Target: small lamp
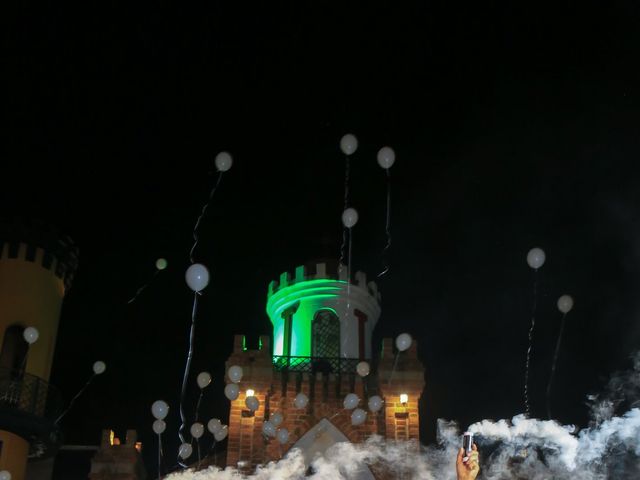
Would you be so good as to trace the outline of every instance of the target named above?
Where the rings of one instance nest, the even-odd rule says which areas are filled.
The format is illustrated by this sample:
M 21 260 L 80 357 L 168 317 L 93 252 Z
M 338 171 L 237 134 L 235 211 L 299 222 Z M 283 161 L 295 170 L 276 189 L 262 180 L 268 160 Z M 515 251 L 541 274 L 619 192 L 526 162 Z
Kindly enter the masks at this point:
M 406 406 L 408 402 L 408 396 L 406 393 L 402 393 L 401 395 L 400 393 L 400 403 L 404 406 Z

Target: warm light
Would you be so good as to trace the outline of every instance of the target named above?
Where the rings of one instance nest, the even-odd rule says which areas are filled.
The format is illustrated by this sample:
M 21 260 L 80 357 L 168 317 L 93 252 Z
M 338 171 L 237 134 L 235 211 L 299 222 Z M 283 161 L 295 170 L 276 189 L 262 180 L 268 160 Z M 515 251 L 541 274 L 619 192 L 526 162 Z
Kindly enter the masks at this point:
M 254 396 L 255 393 L 253 389 L 247 389 L 246 393 L 246 397 L 250 397 Z
M 136 442 L 135 445 L 136 451 L 137 449 L 138 453 L 140 453 L 142 449 L 142 442 Z
M 110 430 L 109 438 L 109 442 L 113 447 L 114 443 L 115 434 L 113 430 Z
M 402 394 L 400 394 L 400 403 L 404 405 L 406 405 L 408 402 L 408 395 L 404 393 Z

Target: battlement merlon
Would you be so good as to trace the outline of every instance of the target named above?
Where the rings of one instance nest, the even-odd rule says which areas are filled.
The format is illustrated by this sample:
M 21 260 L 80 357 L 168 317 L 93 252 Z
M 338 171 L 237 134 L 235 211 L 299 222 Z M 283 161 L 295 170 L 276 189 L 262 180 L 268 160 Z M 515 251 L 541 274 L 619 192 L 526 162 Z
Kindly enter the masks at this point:
M 370 280 L 367 284 L 367 278 L 366 273 L 357 270 L 350 280 L 347 276 L 348 267 L 340 264 L 334 272 L 327 263 L 323 262 L 314 264 L 315 269 L 304 265 L 296 267 L 293 277 L 289 272 L 283 272 L 278 279 L 270 282 L 268 288 L 267 299 L 282 289 L 300 283 L 311 280 L 320 279 L 327 279 L 341 281 L 345 282 L 350 281 L 351 284 L 359 287 L 366 291 L 379 304 L 381 300 L 381 295 L 375 282 Z

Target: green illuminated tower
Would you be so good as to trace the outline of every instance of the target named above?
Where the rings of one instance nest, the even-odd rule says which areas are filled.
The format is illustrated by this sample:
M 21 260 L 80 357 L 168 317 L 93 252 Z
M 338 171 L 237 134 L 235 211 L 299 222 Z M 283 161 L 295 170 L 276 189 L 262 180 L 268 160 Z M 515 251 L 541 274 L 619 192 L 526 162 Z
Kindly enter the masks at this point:
M 335 272 L 330 272 L 326 263 L 317 263 L 312 271 L 304 266 L 298 266 L 292 279 L 287 271 L 280 275 L 279 282 L 274 281 L 270 283 L 268 293 L 267 312 L 273 325 L 273 349 L 274 363 L 290 357 L 335 358 L 367 359 L 371 358 L 371 345 L 372 333 L 380 314 L 380 295 L 374 282 L 367 283 L 366 275 L 360 271 L 355 274 L 355 281 L 347 282 L 347 268 L 343 266 Z

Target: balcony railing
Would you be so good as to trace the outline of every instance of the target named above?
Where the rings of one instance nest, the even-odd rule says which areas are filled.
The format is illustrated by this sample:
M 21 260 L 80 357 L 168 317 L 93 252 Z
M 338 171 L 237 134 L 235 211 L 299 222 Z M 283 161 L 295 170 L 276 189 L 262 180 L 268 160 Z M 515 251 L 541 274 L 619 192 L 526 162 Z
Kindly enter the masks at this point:
M 337 357 L 312 357 L 290 356 L 274 356 L 273 361 L 274 367 L 279 371 L 319 373 L 327 374 L 332 373 L 356 373 L 357 364 L 361 361 L 360 359 Z
M 60 393 L 57 389 L 44 380 L 36 376 L 7 369 L 0 368 L 0 410 L 13 410 L 17 413 L 29 414 L 46 419 L 53 422 L 61 412 L 62 400 Z

